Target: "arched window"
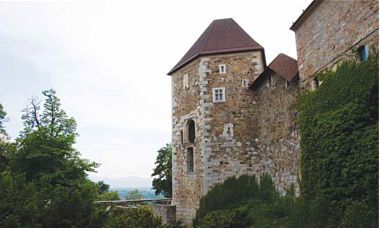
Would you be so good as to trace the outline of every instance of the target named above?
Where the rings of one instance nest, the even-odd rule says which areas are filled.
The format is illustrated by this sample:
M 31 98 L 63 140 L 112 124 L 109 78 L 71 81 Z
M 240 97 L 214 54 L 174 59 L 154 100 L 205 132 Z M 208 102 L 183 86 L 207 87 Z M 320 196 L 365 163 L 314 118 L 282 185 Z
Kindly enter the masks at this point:
M 187 172 L 189 173 L 193 173 L 194 171 L 194 156 L 193 149 L 194 148 L 190 147 L 188 148 L 187 149 Z
M 194 143 L 195 137 L 195 124 L 194 120 L 190 119 L 189 121 L 188 119 L 187 126 L 187 132 L 188 140 L 190 143 Z

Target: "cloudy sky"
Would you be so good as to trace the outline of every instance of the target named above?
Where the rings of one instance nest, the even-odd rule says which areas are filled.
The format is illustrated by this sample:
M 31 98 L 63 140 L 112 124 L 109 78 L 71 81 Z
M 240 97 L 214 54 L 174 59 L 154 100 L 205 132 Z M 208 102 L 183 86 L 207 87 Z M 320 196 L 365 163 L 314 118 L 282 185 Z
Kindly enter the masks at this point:
M 21 2 L 17 1 L 5 2 L 0 1 L 0 100 L 8 114 L 8 120 L 5 125 L 11 137 L 15 138 L 22 127 L 21 111 L 27 103 L 28 98 L 41 95 L 42 90 L 54 88 L 61 99 L 64 110 L 78 121 L 78 136 L 76 147 L 84 157 L 102 164 L 94 178 L 115 178 L 129 176 L 150 177 L 153 168 L 157 150 L 171 140 L 171 94 L 170 77 L 165 75 L 179 60 L 213 20 L 223 18 L 233 18 L 259 43 L 265 48 L 266 58 L 268 63 L 280 52 L 296 57 L 294 33 L 288 29 L 312 0 L 281 1 L 257 0 L 202 0 L 182 1 L 178 0 L 88 1 L 59 1 Z

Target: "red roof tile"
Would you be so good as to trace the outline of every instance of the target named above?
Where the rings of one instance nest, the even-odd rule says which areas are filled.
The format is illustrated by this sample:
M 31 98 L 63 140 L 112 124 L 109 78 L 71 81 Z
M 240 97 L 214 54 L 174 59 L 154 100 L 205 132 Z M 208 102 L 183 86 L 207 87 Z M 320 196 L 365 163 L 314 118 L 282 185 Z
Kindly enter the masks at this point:
M 250 37 L 232 18 L 224 19 L 214 20 L 202 34 L 194 44 L 189 50 L 175 66 L 169 71 L 168 76 L 195 58 L 201 55 L 222 53 L 231 52 L 243 51 L 256 50 L 260 50 L 264 48 Z
M 294 80 L 298 75 L 298 61 L 284 54 L 280 53 L 266 68 L 255 80 L 250 86 L 250 88 L 254 88 L 256 84 L 260 82 L 266 73 L 267 75 L 268 71 L 270 72 L 274 72 L 281 77 L 290 82 Z
M 287 80 L 288 81 L 292 81 L 294 78 L 298 73 L 298 61 L 284 54 L 280 53 L 269 65 L 268 68 L 269 68 L 280 76 Z

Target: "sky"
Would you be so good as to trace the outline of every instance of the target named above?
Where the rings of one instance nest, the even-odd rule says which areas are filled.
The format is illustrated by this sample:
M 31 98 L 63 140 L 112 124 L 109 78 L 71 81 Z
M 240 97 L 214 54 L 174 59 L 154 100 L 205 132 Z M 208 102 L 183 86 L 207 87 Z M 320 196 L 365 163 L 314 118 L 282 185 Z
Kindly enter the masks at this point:
M 83 157 L 101 164 L 96 173 L 90 175 L 92 179 L 119 178 L 130 176 L 150 178 L 158 150 L 171 141 L 171 78 L 166 74 L 180 59 L 214 19 L 232 18 L 256 41 L 265 48 L 266 58 L 268 65 L 280 52 L 296 58 L 296 50 L 294 33 L 288 29 L 312 0 L 283 1 L 279 0 L 207 0 L 182 1 L 178 0 L 102 1 L 12 1 L 4 2 L 0 0 L 0 102 L 8 113 L 5 127 L 13 140 L 22 129 L 21 112 L 31 97 L 42 97 L 41 91 L 52 88 L 56 90 L 65 111 L 77 120 L 79 137 L 75 146 L 81 153 Z

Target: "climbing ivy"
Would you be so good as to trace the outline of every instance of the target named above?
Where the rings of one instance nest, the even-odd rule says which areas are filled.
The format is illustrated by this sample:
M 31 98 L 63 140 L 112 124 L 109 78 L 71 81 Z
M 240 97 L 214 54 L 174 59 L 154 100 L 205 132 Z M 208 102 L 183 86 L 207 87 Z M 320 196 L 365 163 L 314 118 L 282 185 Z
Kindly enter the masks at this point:
M 299 122 L 301 137 L 301 192 L 306 201 L 310 201 L 322 196 L 330 202 L 330 220 L 341 220 L 346 208 L 357 208 L 352 206 L 359 204 L 369 208 L 376 216 L 378 212 L 378 100 L 378 55 L 371 57 L 364 62 L 345 62 L 340 65 L 335 72 L 331 71 L 318 75 L 318 79 L 323 81 L 322 85 L 317 89 L 301 96 L 299 105 L 300 113 Z M 373 221 L 378 220 L 373 217 Z

